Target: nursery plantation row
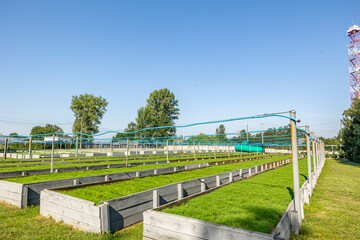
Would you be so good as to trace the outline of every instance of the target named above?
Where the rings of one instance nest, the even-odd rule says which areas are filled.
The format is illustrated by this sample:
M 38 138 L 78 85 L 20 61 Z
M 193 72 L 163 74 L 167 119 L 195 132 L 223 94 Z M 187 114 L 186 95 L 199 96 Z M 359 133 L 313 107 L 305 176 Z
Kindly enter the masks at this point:
M 196 160 L 179 162 L 172 162 L 164 164 L 148 165 L 142 165 L 129 167 L 125 167 L 104 169 L 95 170 L 79 171 L 59 173 L 46 174 L 40 175 L 34 175 L 22 177 L 17 177 L 5 179 L 4 180 L 13 182 L 22 183 L 28 183 L 44 181 L 55 180 L 70 178 L 90 176 L 97 175 L 115 173 L 142 170 L 158 168 L 166 167 L 179 166 L 187 165 L 197 163 L 212 162 L 223 161 L 235 159 L 239 159 L 239 156 L 234 158 L 209 159 L 200 160 Z M 241 157 L 241 159 L 246 159 L 256 157 L 271 156 L 270 155 L 257 155 Z
M 76 163 L 62 164 L 54 165 L 55 168 L 77 167 L 86 166 L 92 166 L 110 164 L 122 164 L 126 163 L 126 160 L 121 160 L 117 161 L 110 161 L 112 162 L 104 161 L 92 163 Z M 25 166 L 7 167 L 4 167 L 0 168 L 0 172 L 16 171 L 20 171 L 44 169 L 49 169 L 50 165 L 50 163 L 49 163 L 45 165 Z M 157 161 L 166 160 L 166 156 L 165 158 L 161 157 L 163 158 L 156 158 L 150 159 L 144 158 L 140 160 L 131 160 L 127 161 L 130 163 L 143 162 Z M 193 154 L 192 156 L 173 157 L 169 157 L 169 161 L 174 160 L 178 160 L 189 159 L 193 158 Z M 212 155 L 208 155 L 198 156 L 199 157 L 213 157 L 213 153 Z M 226 155 L 221 155 L 224 156 L 228 156 Z M 233 157 L 237 157 L 237 154 L 236 156 Z M 0 166 L 2 165 L 1 163 Z
M 103 184 L 98 184 L 89 186 L 69 188 L 68 189 L 58 190 L 59 192 L 80 198 L 95 202 L 100 202 L 136 193 L 170 184 L 217 174 L 225 172 L 253 166 L 269 162 L 287 159 L 290 155 L 281 156 L 264 159 L 221 165 L 188 171 L 181 172 L 170 174 L 159 175 L 132 179 Z
M 104 161 L 125 160 L 126 158 L 125 154 L 120 156 L 106 156 L 84 157 L 68 157 L 54 158 L 54 162 L 68 162 L 91 161 Z M 0 164 L 34 164 L 38 163 L 38 164 L 50 162 L 51 158 L 24 159 L 8 158 L 6 159 L 0 159 Z M 133 155 L 129 155 L 128 158 L 130 160 L 151 159 L 166 158 L 166 153 L 157 153 L 159 154 Z M 194 152 L 189 152 L 187 153 L 169 153 L 169 157 L 192 157 Z M 206 152 L 198 153 L 197 151 L 196 156 L 212 156 L 215 154 L 212 152 Z M 216 152 L 216 156 L 221 156 L 228 155 L 228 152 Z M 231 155 L 237 155 L 246 154 L 248 153 L 230 152 Z
M 189 200 L 179 205 L 161 210 L 164 212 L 193 218 L 224 225 L 266 233 L 271 233 L 271 231 L 277 224 L 293 198 L 293 186 L 292 163 L 278 169 L 266 172 L 245 181 L 239 181 L 223 187 L 212 192 Z M 306 159 L 299 160 L 300 188 L 307 179 L 307 163 Z

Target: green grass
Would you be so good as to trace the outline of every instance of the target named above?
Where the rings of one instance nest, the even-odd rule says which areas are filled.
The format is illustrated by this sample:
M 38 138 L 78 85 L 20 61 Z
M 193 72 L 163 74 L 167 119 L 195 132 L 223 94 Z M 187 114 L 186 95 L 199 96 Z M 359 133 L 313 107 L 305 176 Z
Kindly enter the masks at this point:
M 202 196 L 194 198 L 183 204 L 162 210 L 164 212 L 198 219 L 219 224 L 266 233 L 271 233 L 271 230 L 276 226 L 282 215 L 286 210 L 293 197 L 292 163 L 281 168 L 263 173 L 253 178 L 243 181 L 239 181 Z M 306 159 L 299 160 L 300 180 L 300 186 L 307 180 L 307 164 Z
M 95 170 L 79 171 L 60 173 L 46 174 L 40 175 L 36 175 L 24 177 L 9 178 L 3 180 L 19 183 L 28 183 L 44 181 L 64 179 L 69 178 L 89 176 L 105 174 L 116 173 L 130 171 L 144 170 L 148 169 L 168 167 L 175 166 L 179 166 L 192 164 L 197 163 L 210 162 L 223 161 L 229 159 L 235 159 L 233 158 L 223 158 L 221 159 L 209 159 L 192 161 L 176 162 L 165 164 L 148 165 L 144 165 L 129 167 L 115 168 Z M 243 159 L 250 158 L 258 156 L 264 156 L 262 155 L 257 155 L 251 156 L 242 157 Z M 234 158 L 237 159 L 238 157 Z
M 310 205 L 305 205 L 305 217 L 302 228 L 299 236 L 292 236 L 292 239 L 360 239 L 360 164 L 353 163 L 346 160 L 340 160 L 328 159 L 326 162 L 313 194 L 312 198 L 310 198 Z
M 110 164 L 117 164 L 126 163 L 126 160 L 121 159 L 123 160 L 109 162 L 105 160 L 103 162 L 87 163 L 79 163 L 59 164 L 53 166 L 56 168 L 77 167 L 84 166 L 92 166 Z M 0 172 L 17 171 L 37 170 L 38 169 L 50 169 L 50 165 L 49 161 L 46 165 L 28 166 L 10 167 L 0 168 Z M 160 158 L 153 158 L 149 159 L 145 158 L 136 160 L 130 160 L 127 162 L 131 163 L 140 162 L 157 161 L 166 160 L 166 157 L 162 156 L 158 157 Z M 176 160 L 187 159 L 193 157 L 193 155 L 188 155 L 190 156 L 173 157 L 169 157 L 169 160 Z M 213 155 L 208 154 L 210 155 L 201 155 L 201 157 L 205 157 L 208 156 L 212 157 Z M 5 164 L 0 164 L 1 165 L 7 165 Z M 199 154 L 198 157 L 200 157 Z
M 139 178 L 135 178 L 130 180 L 126 180 L 113 183 L 93 185 L 62 190 L 58 191 L 65 194 L 95 202 L 99 202 L 128 195 L 166 185 L 174 183 L 207 176 L 229 171 L 257 165 L 263 163 L 289 158 L 289 155 L 286 156 L 276 157 L 251 161 L 208 167 L 207 168 L 170 174 L 147 177 Z
M 142 240 L 143 226 L 142 224 L 137 224 L 125 229 L 118 231 L 113 234 L 108 233 L 106 234 L 99 234 L 89 233 L 77 230 L 68 225 L 61 223 L 57 223 L 52 219 L 39 216 L 39 206 L 34 207 L 30 207 L 20 210 L 10 205 L 0 201 L 0 239 L 5 240 L 10 240 L 19 239 L 23 240 L 52 239 L 60 239 L 64 240 L 69 239 L 79 240 L 77 239 L 98 240 L 123 239 L 130 240 Z
M 74 161 L 101 160 L 112 160 L 117 159 L 121 160 L 127 158 L 123 155 L 119 156 L 103 156 L 81 157 L 70 157 L 54 158 L 55 162 L 61 160 L 65 162 Z M 0 165 L 5 164 L 18 164 L 16 163 L 8 163 L 6 162 L 13 161 L 28 161 L 25 163 L 22 164 L 40 163 L 43 163 L 42 160 L 46 161 L 50 161 L 52 159 L 50 158 L 24 159 L 8 158 L 6 159 L 0 159 Z M 157 154 L 135 155 L 129 155 L 129 159 L 136 158 L 166 158 L 166 154 L 162 153 L 163 154 Z M 176 154 L 169 154 L 169 157 L 175 158 L 178 157 L 192 157 L 194 153 L 178 153 Z M 213 152 L 203 152 L 201 153 L 196 153 L 197 156 L 201 156 L 206 155 L 213 156 Z M 228 155 L 228 153 L 226 152 L 217 152 L 216 154 L 217 156 Z M 238 152 L 230 152 L 231 155 L 240 155 L 240 153 Z M 252 153 L 242 153 L 242 155 L 250 154 Z

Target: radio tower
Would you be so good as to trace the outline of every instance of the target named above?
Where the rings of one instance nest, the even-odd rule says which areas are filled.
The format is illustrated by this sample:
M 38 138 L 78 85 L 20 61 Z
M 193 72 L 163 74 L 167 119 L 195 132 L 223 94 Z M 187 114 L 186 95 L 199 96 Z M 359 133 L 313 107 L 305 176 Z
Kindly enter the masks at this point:
M 358 60 L 358 59 L 360 52 L 360 48 L 358 51 L 358 44 L 360 41 L 360 27 L 356 25 L 352 25 L 347 32 L 348 40 L 348 49 L 349 63 L 350 85 L 350 92 L 351 104 L 355 98 L 360 99 L 360 66 Z

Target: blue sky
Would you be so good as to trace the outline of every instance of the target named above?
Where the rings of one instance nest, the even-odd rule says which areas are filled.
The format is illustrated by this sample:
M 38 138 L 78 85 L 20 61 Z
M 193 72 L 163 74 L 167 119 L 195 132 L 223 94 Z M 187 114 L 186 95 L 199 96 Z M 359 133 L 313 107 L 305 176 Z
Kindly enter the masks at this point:
M 0 65 L 1 101 L 0 133 L 5 134 L 15 131 L 21 134 L 28 134 L 33 126 L 42 123 L 57 123 L 67 132 L 71 131 L 71 123 L 75 119 L 70 109 L 71 96 L 86 93 L 100 95 L 108 100 L 109 105 L 100 127 L 100 131 L 123 130 L 129 122 L 134 120 L 139 107 L 144 106 L 151 91 L 162 88 L 170 89 L 179 101 L 180 117 L 176 124 L 181 124 L 254 115 L 295 109 L 302 125 L 308 124 L 318 135 L 329 137 L 337 134 L 342 112 L 350 105 L 346 30 L 353 24 L 360 24 L 360 1 L 144 1 L 8 1 L 0 0 Z M 243 129 L 248 124 L 250 130 L 259 130 L 261 119 L 247 122 L 239 122 L 226 125 L 228 132 Z M 179 134 L 213 133 L 217 125 L 207 127 L 179 130 Z M 285 120 L 269 119 L 264 121 L 264 128 L 288 124 Z

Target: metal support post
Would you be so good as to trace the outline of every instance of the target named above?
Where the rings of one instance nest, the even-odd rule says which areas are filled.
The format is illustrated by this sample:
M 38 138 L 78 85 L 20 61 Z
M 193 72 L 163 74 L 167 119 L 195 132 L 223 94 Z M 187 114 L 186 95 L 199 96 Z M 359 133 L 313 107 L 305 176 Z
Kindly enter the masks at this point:
M 301 206 L 300 189 L 299 174 L 298 153 L 297 139 L 296 120 L 296 111 L 290 111 L 290 116 L 292 119 L 290 120 L 291 132 L 292 157 L 293 161 L 293 175 L 294 193 L 295 207 L 295 211 L 297 211 L 297 215 L 299 226 L 300 228 L 302 223 L 301 214 Z M 299 235 L 299 229 L 296 229 L 295 233 Z
M 5 160 L 7 156 L 5 155 L 7 155 L 8 143 L 8 138 L 5 139 L 4 148 L 4 154 L 3 159 Z
M 166 153 L 167 159 L 167 163 L 169 160 L 169 156 L 168 143 L 168 139 L 167 141 Z
M 194 149 L 194 160 L 196 160 L 196 147 L 195 142 L 193 143 Z
M 127 142 L 126 153 L 126 166 L 128 166 L 128 161 L 129 147 L 129 138 L 127 138 Z
M 77 158 L 78 156 L 78 137 L 76 137 L 76 141 L 75 146 L 76 144 L 75 148 L 75 153 Z
M 32 138 L 30 135 L 29 146 L 29 159 L 33 158 L 32 157 Z
M 214 145 L 214 159 L 216 159 L 216 155 L 215 142 Z

